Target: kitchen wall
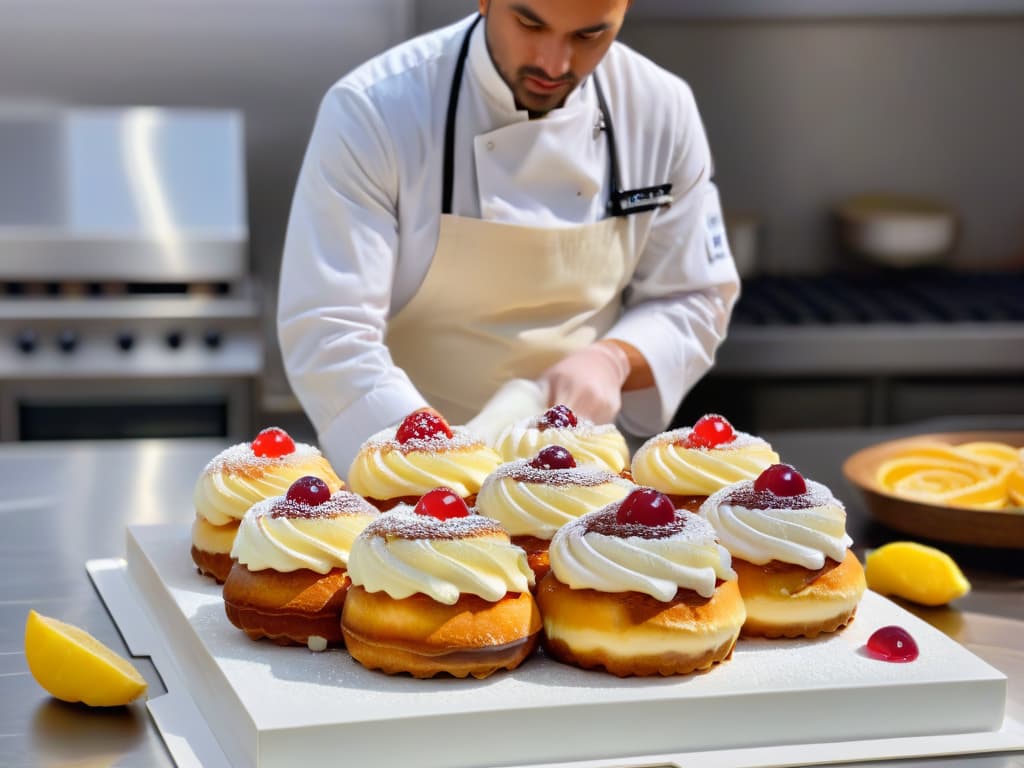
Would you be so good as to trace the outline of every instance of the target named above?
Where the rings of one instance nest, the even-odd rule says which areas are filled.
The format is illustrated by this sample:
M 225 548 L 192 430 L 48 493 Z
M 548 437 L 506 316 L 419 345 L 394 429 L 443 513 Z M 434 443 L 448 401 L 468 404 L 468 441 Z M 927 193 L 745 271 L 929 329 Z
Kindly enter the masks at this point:
M 815 272 L 833 267 L 839 259 L 829 239 L 828 208 L 846 195 L 881 189 L 932 196 L 952 204 L 963 215 L 964 229 L 955 260 L 962 265 L 1024 264 L 1024 86 L 1024 16 L 1000 19 L 718 20 L 666 19 L 644 11 L 644 0 L 639 0 L 621 39 L 691 82 L 703 111 L 727 207 L 755 212 L 764 222 L 763 268 L 775 272 Z M 269 366 L 263 394 L 278 407 L 289 402 L 272 326 L 280 250 L 295 177 L 320 97 L 333 81 L 364 59 L 413 34 L 459 18 L 477 7 L 471 0 L 0 0 L 0 100 L 58 101 L 105 105 L 143 104 L 241 108 L 246 119 L 252 265 L 264 285 Z

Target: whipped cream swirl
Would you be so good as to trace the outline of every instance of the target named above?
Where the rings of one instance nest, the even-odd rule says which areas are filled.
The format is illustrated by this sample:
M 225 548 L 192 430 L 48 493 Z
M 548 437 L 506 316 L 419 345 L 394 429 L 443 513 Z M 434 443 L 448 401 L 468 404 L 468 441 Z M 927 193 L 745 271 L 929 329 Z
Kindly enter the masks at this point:
M 254 505 L 243 517 L 231 551 L 231 556 L 252 571 L 270 569 L 285 573 L 305 568 L 324 575 L 336 568 L 346 568 L 354 541 L 360 532 L 378 516 L 378 511 L 362 498 L 347 491 L 339 491 L 324 503 L 314 506 L 289 501 L 283 497 L 267 499 Z
M 443 605 L 454 605 L 462 594 L 472 594 L 494 603 L 510 592 L 527 592 L 535 580 L 523 550 L 510 542 L 508 535 L 496 521 L 478 515 L 442 520 L 414 513 L 409 505 L 399 505 L 370 525 L 355 541 L 349 561 L 349 574 L 353 584 L 361 586 L 369 592 L 384 592 L 394 599 L 403 599 L 420 592 Z
M 251 443 L 240 443 L 221 452 L 207 464 L 197 481 L 193 495 L 195 511 L 213 525 L 223 525 L 240 520 L 253 504 L 268 498 L 284 495 L 293 482 L 303 476 L 310 475 L 323 479 L 332 493 L 344 486 L 324 456 L 315 447 L 298 442 L 293 452 L 280 457 L 259 457 L 252 453 Z
M 551 539 L 555 532 L 568 522 L 623 498 L 634 488 L 633 484 L 616 474 L 596 465 L 584 465 L 567 469 L 538 469 L 531 467 L 528 460 L 524 459 L 502 465 L 486 479 L 480 490 L 476 504 L 480 513 L 499 521 L 512 536 L 532 536 L 542 539 Z
M 846 510 L 825 485 L 806 479 L 807 492 L 794 497 L 782 497 L 766 492 L 754 492 L 753 481 L 744 481 L 723 489 L 710 496 L 700 507 L 699 514 L 708 520 L 733 556 L 761 566 L 773 560 L 797 565 L 813 570 L 823 568 L 826 558 L 842 563 L 853 540 L 845 532 Z
M 779 456 L 766 441 L 744 432 L 737 431 L 732 441 L 710 448 L 692 448 L 685 445 L 692 428 L 682 428 L 655 436 L 643 444 L 633 457 L 631 469 L 635 482 L 655 488 L 665 493 L 681 495 L 709 495 L 723 487 L 745 479 L 755 479 L 765 468 L 779 461 Z
M 576 427 L 555 427 L 539 428 L 537 417 L 530 417 L 511 424 L 500 433 L 495 443 L 495 447 L 505 462 L 534 457 L 541 449 L 550 445 L 559 445 L 567 449 L 579 464 L 596 464 L 618 474 L 629 465 L 629 453 L 625 438 L 613 424 L 597 425 L 588 420 L 580 418 Z
M 447 487 L 463 498 L 476 494 L 485 478 L 501 463 L 500 455 L 462 427 L 453 427 L 453 437 L 440 436 L 436 438 L 399 443 L 395 438 L 396 428 L 384 429 L 366 441 L 350 467 L 348 478 L 352 490 L 368 498 L 385 500 L 406 496 L 419 496 L 436 487 Z
M 560 529 L 553 538 L 549 552 L 552 571 L 558 580 L 574 589 L 590 589 L 611 593 L 631 591 L 643 593 L 663 602 L 671 601 L 680 589 L 691 590 L 706 598 L 712 597 L 718 579 L 731 580 L 736 578 L 728 551 L 717 543 L 714 530 L 704 519 L 679 509 L 672 523 L 662 526 L 618 525 L 615 520 L 618 502 L 584 516 Z

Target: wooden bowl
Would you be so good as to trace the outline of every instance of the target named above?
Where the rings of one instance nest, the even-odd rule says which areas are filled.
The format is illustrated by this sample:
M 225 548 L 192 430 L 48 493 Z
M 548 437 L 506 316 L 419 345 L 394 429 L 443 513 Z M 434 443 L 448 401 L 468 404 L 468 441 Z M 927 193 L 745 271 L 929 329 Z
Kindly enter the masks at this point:
M 882 463 L 915 444 L 938 442 L 953 445 L 975 441 L 995 441 L 1018 447 L 1024 446 L 1024 431 L 977 431 L 965 432 L 925 434 L 876 444 L 851 455 L 843 464 L 843 474 L 862 494 L 873 517 L 890 528 L 927 539 L 983 547 L 1024 548 L 1024 508 L 1010 508 L 1002 510 L 984 510 L 934 505 L 897 496 L 881 488 L 876 481 L 877 470 Z

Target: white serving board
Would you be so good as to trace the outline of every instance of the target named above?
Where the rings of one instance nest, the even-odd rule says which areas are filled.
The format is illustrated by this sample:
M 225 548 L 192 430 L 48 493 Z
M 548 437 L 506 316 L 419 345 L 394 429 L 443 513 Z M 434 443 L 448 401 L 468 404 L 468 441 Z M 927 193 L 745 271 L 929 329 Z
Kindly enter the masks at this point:
M 218 586 L 197 573 L 189 557 L 190 535 L 187 525 L 133 527 L 128 530 L 126 577 L 163 641 L 176 684 L 183 686 L 231 765 L 274 768 L 312 761 L 388 767 L 449 768 L 544 765 L 664 765 L 688 755 L 687 765 L 780 765 L 1022 748 L 1024 735 L 1015 722 L 1004 726 L 1006 677 L 943 634 L 874 592 L 866 594 L 853 624 L 840 633 L 815 640 L 740 640 L 731 660 L 703 674 L 669 678 L 619 679 L 602 672 L 577 670 L 538 655 L 513 672 L 499 673 L 483 681 L 444 678 L 424 681 L 367 671 L 340 649 L 319 654 L 250 640 L 226 620 Z M 869 658 L 863 648 L 869 634 L 886 624 L 900 624 L 916 638 L 922 654 L 913 664 L 890 664 Z

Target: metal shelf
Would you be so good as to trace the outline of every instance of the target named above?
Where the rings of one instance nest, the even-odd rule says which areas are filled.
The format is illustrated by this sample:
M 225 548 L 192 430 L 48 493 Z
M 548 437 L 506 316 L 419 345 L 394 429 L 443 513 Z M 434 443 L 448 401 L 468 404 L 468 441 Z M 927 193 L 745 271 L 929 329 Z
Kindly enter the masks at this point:
M 759 19 L 769 20 L 891 18 L 996 17 L 1024 17 L 1024 0 L 636 0 L 630 12 L 632 19 L 691 19 L 726 20 Z

